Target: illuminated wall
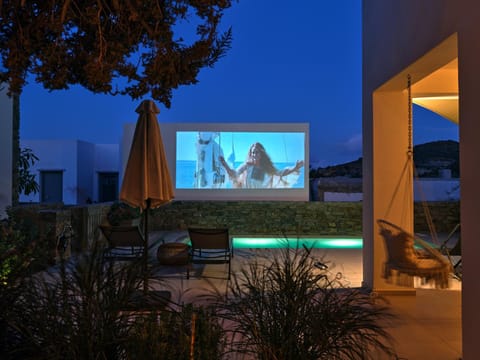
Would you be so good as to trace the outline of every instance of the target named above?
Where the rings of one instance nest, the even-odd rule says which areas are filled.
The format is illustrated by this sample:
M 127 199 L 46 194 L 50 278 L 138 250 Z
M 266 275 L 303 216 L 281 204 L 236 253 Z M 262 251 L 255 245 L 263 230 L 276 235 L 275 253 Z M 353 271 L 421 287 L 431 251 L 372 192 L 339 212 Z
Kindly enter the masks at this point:
M 382 290 L 389 288 L 382 280 L 380 274 L 385 255 L 382 243 L 374 220 L 384 215 L 405 161 L 405 146 L 407 142 L 407 75 L 411 73 L 413 85 L 458 58 L 459 128 L 460 147 L 461 225 L 463 270 L 462 293 L 462 315 L 463 359 L 474 359 L 478 357 L 478 332 L 480 328 L 480 313 L 477 306 L 480 301 L 480 284 L 477 279 L 480 230 L 477 217 L 480 212 L 480 192 L 477 187 L 480 182 L 480 168 L 477 163 L 480 150 L 480 109 L 478 105 L 478 95 L 480 91 L 480 68 L 477 63 L 480 56 L 480 43 L 478 39 L 478 15 L 480 11 L 480 2 L 473 0 L 421 0 L 388 1 L 384 0 L 363 0 L 363 151 L 364 197 L 363 230 L 365 243 L 364 250 L 364 281 L 367 286 Z M 402 226 L 411 230 L 413 225 L 406 220 Z M 400 214 L 394 212 L 393 219 L 400 222 Z

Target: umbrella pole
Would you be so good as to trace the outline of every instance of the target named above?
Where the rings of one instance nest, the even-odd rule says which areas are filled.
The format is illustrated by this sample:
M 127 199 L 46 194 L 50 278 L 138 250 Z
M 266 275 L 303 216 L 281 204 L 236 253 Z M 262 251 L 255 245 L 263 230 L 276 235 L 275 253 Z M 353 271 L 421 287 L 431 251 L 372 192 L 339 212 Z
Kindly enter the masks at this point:
M 144 292 L 146 296 L 148 292 L 148 225 L 149 215 L 150 203 L 150 199 L 147 199 L 147 205 L 144 212 L 144 245 L 143 262 L 144 288 Z

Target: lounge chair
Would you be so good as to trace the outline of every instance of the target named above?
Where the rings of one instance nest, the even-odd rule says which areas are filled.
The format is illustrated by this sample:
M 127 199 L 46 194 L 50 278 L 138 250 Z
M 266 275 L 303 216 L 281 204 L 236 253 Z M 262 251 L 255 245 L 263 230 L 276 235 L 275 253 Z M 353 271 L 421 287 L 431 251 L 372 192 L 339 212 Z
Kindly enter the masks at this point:
M 396 225 L 380 218 L 377 222 L 380 228 L 380 233 L 384 240 L 387 253 L 387 260 L 384 265 L 383 277 L 390 282 L 395 278 L 397 285 L 411 285 L 413 277 L 421 278 L 423 283 L 432 283 L 438 288 L 447 288 L 449 285 L 449 277 L 452 271 L 452 266 L 448 260 L 437 250 L 421 239 L 412 235 Z
M 454 276 L 460 281 L 462 277 L 461 239 L 459 234 L 454 246 L 451 246 L 451 241 L 460 229 L 460 224 L 457 224 L 447 237 L 444 242 L 440 246 L 440 250 L 443 255 L 447 256 L 451 263 L 453 267 Z
M 224 228 L 189 228 L 188 231 L 191 243 L 189 258 L 189 265 L 187 268 L 187 280 L 190 276 L 190 265 L 195 264 L 216 264 L 221 263 L 228 264 L 228 273 L 227 278 L 230 279 L 231 273 L 231 259 L 233 256 L 233 248 L 228 229 Z
M 141 258 L 143 256 L 145 243 L 143 235 L 138 226 L 122 226 L 100 225 L 100 228 L 107 241 L 108 245 L 103 254 L 105 260 L 133 260 Z

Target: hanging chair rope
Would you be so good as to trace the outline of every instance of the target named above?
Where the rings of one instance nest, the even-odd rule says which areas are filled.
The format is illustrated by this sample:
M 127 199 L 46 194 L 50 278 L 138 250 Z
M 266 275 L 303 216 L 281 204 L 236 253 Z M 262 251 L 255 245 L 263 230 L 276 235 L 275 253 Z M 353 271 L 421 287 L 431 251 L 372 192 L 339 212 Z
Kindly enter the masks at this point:
M 407 133 L 408 138 L 408 142 L 407 155 L 409 160 L 413 160 L 413 124 L 412 105 L 411 84 L 411 76 L 412 75 L 408 74 L 407 79 L 407 88 L 408 94 L 407 92 L 408 102 L 408 129 L 407 127 L 408 135 Z
M 384 219 L 376 219 L 379 227 L 379 233 L 384 240 L 387 257 L 383 269 L 383 277 L 389 282 L 395 281 L 396 285 L 414 286 L 413 278 L 420 278 L 423 283 L 433 283 L 436 288 L 449 288 L 449 277 L 453 269 L 451 262 L 444 259 L 442 254 L 434 246 L 414 234 L 409 233 L 397 225 Z M 391 209 L 397 197 L 401 185 L 405 184 L 408 191 L 404 192 L 405 200 L 403 208 L 402 219 L 405 215 L 405 209 L 410 207 L 411 201 L 412 180 L 418 180 L 418 174 L 414 165 L 413 156 L 412 126 L 413 120 L 412 109 L 411 78 L 408 74 L 408 135 L 407 158 L 398 182 L 395 188 L 387 210 L 387 215 Z M 438 245 L 438 239 L 429 209 L 420 185 L 416 187 L 420 190 L 423 209 L 430 232 L 432 241 Z M 410 208 L 408 215 L 410 221 L 413 212 Z
M 407 180 L 408 182 L 409 170 L 409 165 L 410 161 L 406 160 L 405 164 L 398 182 L 397 183 L 393 194 L 391 198 L 385 214 L 385 218 L 388 219 L 388 217 L 397 197 L 397 195 L 402 184 L 403 184 L 402 180 L 407 176 Z M 404 215 L 403 213 L 402 216 Z
M 411 184 L 412 178 L 411 169 L 413 162 L 413 152 L 412 129 L 412 113 L 411 90 L 411 77 L 408 73 L 407 81 L 408 101 L 407 105 L 408 115 L 408 120 L 407 135 L 408 139 L 407 150 L 407 159 L 405 163 L 398 181 L 396 185 L 385 214 L 385 218 L 387 219 L 394 204 L 397 199 L 397 195 L 405 179 L 407 186 Z M 401 217 L 403 219 L 409 216 L 408 211 L 404 208 Z M 407 193 L 404 194 L 405 198 L 402 202 L 403 204 L 408 203 L 409 199 Z
M 414 163 L 413 154 L 413 123 L 412 102 L 411 79 L 411 75 L 407 74 L 407 93 L 408 119 L 407 134 L 408 138 L 407 153 L 407 159 L 398 182 L 396 186 L 386 212 L 385 218 L 387 218 L 394 203 L 401 185 L 404 177 L 407 176 L 407 181 L 411 181 L 412 177 L 410 169 L 413 169 L 413 177 L 418 183 L 419 177 L 417 170 Z M 428 205 L 423 192 L 421 186 L 417 186 L 426 220 L 433 243 L 438 244 L 438 238 Z M 402 214 L 403 217 L 406 214 Z
M 411 159 L 414 173 L 414 178 L 420 185 L 418 172 L 415 165 L 413 158 L 413 141 L 412 137 L 413 131 L 412 95 L 411 88 L 411 76 L 412 75 L 408 74 L 407 79 L 408 101 L 408 150 L 409 158 Z M 438 245 L 438 239 L 436 231 L 423 190 L 421 186 L 417 186 L 418 191 L 420 196 L 422 206 L 430 233 L 432 242 Z

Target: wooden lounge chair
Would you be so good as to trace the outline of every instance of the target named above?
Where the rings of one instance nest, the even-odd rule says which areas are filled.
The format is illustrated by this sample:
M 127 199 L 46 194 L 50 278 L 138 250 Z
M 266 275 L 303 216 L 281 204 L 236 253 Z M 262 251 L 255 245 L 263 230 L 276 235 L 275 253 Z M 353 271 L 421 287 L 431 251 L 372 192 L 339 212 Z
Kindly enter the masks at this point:
M 383 277 L 389 281 L 395 278 L 397 285 L 410 285 L 413 277 L 421 278 L 423 283 L 432 283 L 438 288 L 447 288 L 449 285 L 449 277 L 452 272 L 452 266 L 448 260 L 437 250 L 421 239 L 407 232 L 400 227 L 385 220 L 381 219 L 376 221 L 380 228 L 380 233 L 384 240 L 387 253 L 387 260 L 384 265 Z
M 141 258 L 143 255 L 145 243 L 143 235 L 138 226 L 122 226 L 100 225 L 100 228 L 107 241 L 108 245 L 103 254 L 105 260 L 133 260 Z
M 227 278 L 230 279 L 231 273 L 231 259 L 233 256 L 233 248 L 228 229 L 224 228 L 189 228 L 188 231 L 191 243 L 189 261 L 189 265 L 187 268 L 187 279 L 189 278 L 190 266 L 192 264 L 221 263 L 228 264 L 228 273 Z

